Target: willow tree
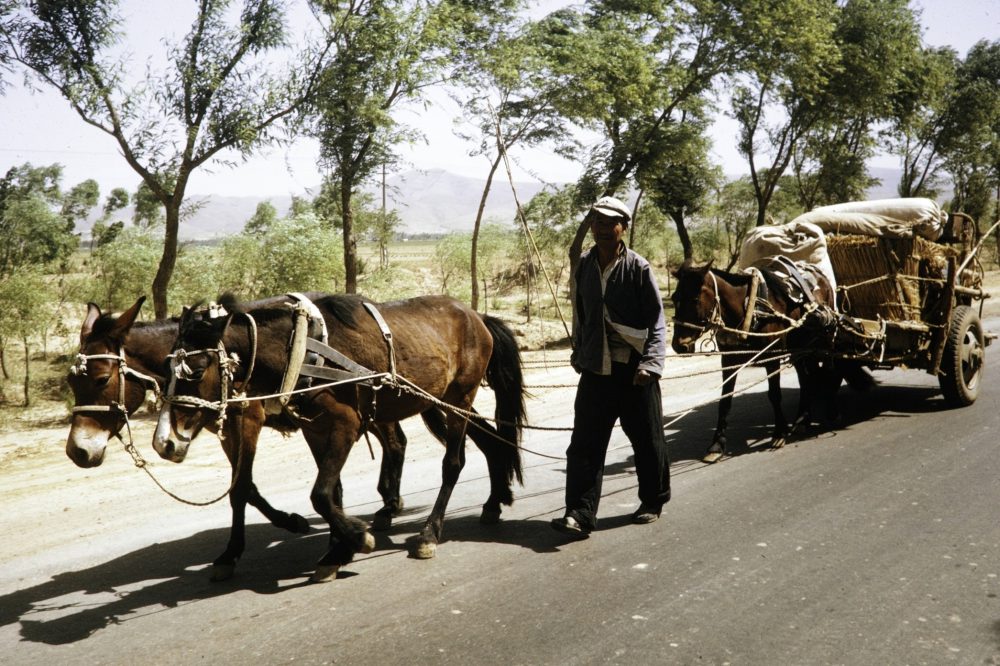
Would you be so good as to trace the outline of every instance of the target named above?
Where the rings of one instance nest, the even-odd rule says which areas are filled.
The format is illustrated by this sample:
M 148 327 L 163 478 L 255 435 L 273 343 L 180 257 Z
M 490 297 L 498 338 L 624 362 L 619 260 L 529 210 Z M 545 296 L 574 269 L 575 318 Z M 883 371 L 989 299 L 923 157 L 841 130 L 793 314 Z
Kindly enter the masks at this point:
M 796 172 L 804 194 L 802 203 L 824 203 L 861 193 L 867 185 L 866 158 L 872 154 L 874 128 L 891 116 L 891 99 L 902 84 L 906 65 L 919 47 L 919 25 L 906 0 L 850 0 L 842 4 L 792 0 L 774 4 L 779 23 L 761 34 L 749 34 L 756 44 L 734 84 L 731 100 L 733 113 L 740 126 L 739 150 L 747 159 L 758 205 L 757 225 L 766 223 L 768 206 L 794 159 L 799 156 Z
M 160 319 L 168 315 L 167 293 L 178 255 L 178 231 L 185 194 L 193 172 L 208 164 L 229 166 L 252 155 L 257 149 L 285 138 L 284 125 L 314 91 L 317 72 L 325 65 L 334 29 L 290 51 L 284 4 L 279 0 L 245 0 L 235 8 L 233 0 L 203 0 L 195 4 L 190 30 L 179 43 L 165 45 L 166 68 L 163 72 L 147 71 L 139 81 L 129 79 L 128 31 L 121 18 L 117 0 L 28 0 L 0 24 L 0 37 L 11 61 L 33 74 L 36 82 L 57 89 L 83 121 L 108 135 L 164 211 L 163 251 L 152 286 L 155 315 Z
M 366 0 L 348 3 L 311 0 L 316 12 L 327 17 L 331 24 L 342 27 L 335 39 L 335 53 L 323 71 L 321 86 L 310 108 L 307 131 L 320 141 L 320 164 L 340 196 L 341 224 L 344 244 L 345 288 L 349 294 L 357 291 L 357 255 L 352 198 L 359 186 L 385 165 L 397 162 L 396 146 L 419 139 L 419 134 L 392 115 L 402 104 L 419 102 L 428 88 L 454 77 L 455 54 L 479 48 L 490 24 L 509 3 L 484 0 Z
M 670 139 L 684 137 L 675 126 L 706 115 L 717 78 L 740 64 L 748 44 L 741 33 L 754 30 L 760 20 L 767 21 L 766 3 L 741 0 L 647 0 L 625 3 L 614 0 L 597 0 L 580 9 L 569 8 L 553 13 L 542 22 L 549 39 L 564 56 L 551 71 L 560 85 L 559 112 L 599 138 L 592 145 L 577 192 L 582 206 L 602 195 L 617 195 L 632 185 L 638 168 L 658 162 L 663 152 L 678 147 Z M 570 247 L 571 267 L 575 270 L 589 226 L 581 219 Z

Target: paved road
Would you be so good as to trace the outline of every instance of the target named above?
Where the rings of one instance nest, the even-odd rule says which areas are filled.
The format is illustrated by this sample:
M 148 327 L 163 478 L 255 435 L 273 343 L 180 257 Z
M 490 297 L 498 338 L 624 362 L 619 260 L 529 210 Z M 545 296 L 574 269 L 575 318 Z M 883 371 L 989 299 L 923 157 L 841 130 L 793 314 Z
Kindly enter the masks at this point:
M 103 518 L 84 528 L 75 523 L 73 504 L 38 519 L 36 529 L 64 530 L 77 548 L 62 558 L 57 544 L 29 561 L 12 558 L 0 586 L 0 662 L 13 664 L 176 663 L 505 664 L 1000 664 L 1000 459 L 996 433 L 1000 427 L 1000 363 L 995 346 L 990 351 L 984 392 L 971 408 L 946 410 L 934 379 L 918 370 L 877 373 L 881 385 L 868 395 L 843 394 L 845 426 L 795 441 L 779 452 L 761 450 L 768 431 L 767 402 L 759 391 L 737 399 L 730 430 L 737 454 L 712 467 L 695 462 L 713 429 L 714 407 L 701 407 L 670 429 L 675 497 L 657 524 L 632 527 L 627 518 L 638 502 L 626 439 L 618 433 L 612 443 L 600 529 L 586 542 L 565 543 L 547 524 L 561 507 L 564 462 L 526 454 L 527 483 L 499 526 L 479 526 L 476 515 L 487 490 L 481 456 L 472 449 L 436 559 L 422 562 L 407 558 L 404 544 L 425 518 L 439 479 L 439 454 L 416 427 L 403 483 L 409 510 L 369 556 L 361 557 L 329 585 L 304 583 L 325 542 L 321 533 L 293 538 L 259 522 L 248 528 L 249 548 L 233 581 L 209 584 L 204 567 L 225 542 L 228 508 L 195 509 L 160 499 L 103 503 Z M 289 440 L 286 448 L 261 456 L 259 486 L 278 506 L 303 512 L 319 527 L 306 498 L 311 465 L 299 440 Z M 346 492 L 354 513 L 368 517 L 374 510 L 376 468 L 362 443 L 353 454 Z M 568 424 L 572 390 L 540 388 L 531 402 L 533 423 Z M 530 449 L 559 457 L 567 434 L 534 431 L 524 443 Z M 672 393 L 667 408 L 688 404 L 715 390 L 715 375 Z M 105 466 L 82 477 L 112 496 L 124 473 Z M 134 473 L 126 483 L 141 484 L 145 499 L 159 492 Z

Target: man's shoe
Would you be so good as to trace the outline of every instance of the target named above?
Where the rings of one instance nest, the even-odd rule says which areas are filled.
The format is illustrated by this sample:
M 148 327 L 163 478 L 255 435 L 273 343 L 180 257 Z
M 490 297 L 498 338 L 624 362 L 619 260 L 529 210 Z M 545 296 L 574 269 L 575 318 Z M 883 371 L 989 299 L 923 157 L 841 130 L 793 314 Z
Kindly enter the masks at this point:
M 551 524 L 552 528 L 559 532 L 570 536 L 576 539 L 584 539 L 589 537 L 591 530 L 581 526 L 577 520 L 571 516 L 566 516 L 562 518 L 552 519 Z
M 659 519 L 661 510 L 642 504 L 632 515 L 631 519 L 633 524 L 647 524 L 655 522 Z

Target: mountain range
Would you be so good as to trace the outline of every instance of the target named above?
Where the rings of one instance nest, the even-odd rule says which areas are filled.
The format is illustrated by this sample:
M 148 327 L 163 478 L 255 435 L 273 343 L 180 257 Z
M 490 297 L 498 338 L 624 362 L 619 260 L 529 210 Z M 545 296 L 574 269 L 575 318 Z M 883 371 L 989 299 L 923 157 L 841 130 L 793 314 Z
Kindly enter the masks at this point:
M 445 234 L 456 231 L 471 231 L 486 179 L 456 174 L 438 169 L 409 171 L 386 179 L 387 207 L 398 210 L 403 234 Z M 269 196 L 216 196 L 192 195 L 188 201 L 197 204 L 196 211 L 181 223 L 179 233 L 181 240 L 208 240 L 240 233 L 261 202 L 269 201 L 282 217 L 288 213 L 292 199 L 291 195 Z M 484 213 L 484 221 L 507 223 L 515 219 L 516 213 L 514 190 L 522 206 L 546 186 L 537 182 L 515 182 L 512 189 L 510 182 L 499 177 L 494 180 Z M 868 199 L 894 198 L 900 173 L 897 169 L 873 168 L 870 174 L 883 182 L 869 191 Z M 131 210 L 127 207 L 119 215 L 124 219 L 131 219 Z M 381 191 L 369 187 L 377 202 L 381 200 Z

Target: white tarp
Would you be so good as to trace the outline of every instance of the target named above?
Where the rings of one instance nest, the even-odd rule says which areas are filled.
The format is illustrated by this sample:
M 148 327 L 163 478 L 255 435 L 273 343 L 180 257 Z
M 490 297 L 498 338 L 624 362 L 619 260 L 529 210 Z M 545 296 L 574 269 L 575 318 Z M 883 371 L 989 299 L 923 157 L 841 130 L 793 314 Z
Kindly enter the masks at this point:
M 853 234 L 897 238 L 911 237 L 915 234 L 929 240 L 936 241 L 942 234 L 948 217 L 946 212 L 942 211 L 936 202 L 927 198 L 898 198 L 844 203 L 828 206 L 818 207 L 809 212 L 795 218 L 792 222 L 803 222 L 813 224 L 829 233 Z
M 776 256 L 785 256 L 795 263 L 813 267 L 827 278 L 835 295 L 836 283 L 832 263 L 829 257 L 824 231 L 816 225 L 806 222 L 801 222 L 797 219 L 783 225 L 761 226 L 753 228 L 743 240 L 738 264 L 741 271 L 753 267 L 767 267 Z

